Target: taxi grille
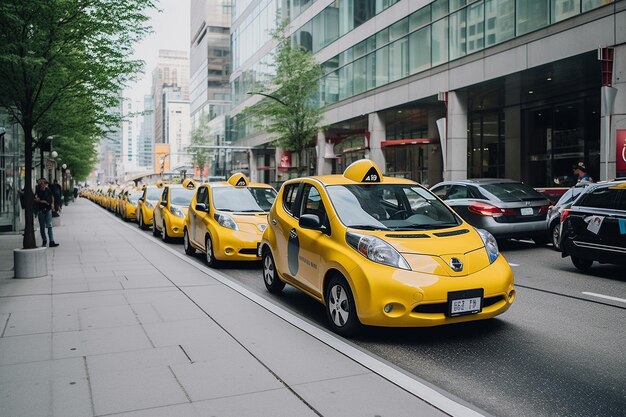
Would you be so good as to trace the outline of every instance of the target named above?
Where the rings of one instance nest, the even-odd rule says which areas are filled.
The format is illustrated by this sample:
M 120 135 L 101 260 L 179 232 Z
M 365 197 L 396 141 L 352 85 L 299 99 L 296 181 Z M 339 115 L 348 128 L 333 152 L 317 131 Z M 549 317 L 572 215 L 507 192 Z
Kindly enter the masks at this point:
M 424 304 L 416 306 L 413 310 L 413 312 L 418 313 L 434 314 L 437 313 L 446 314 L 448 306 L 447 303 L 436 303 L 434 304 Z M 483 298 L 483 308 L 488 307 L 504 299 L 504 295 L 499 296 Z
M 245 249 L 240 249 L 239 252 L 240 254 L 251 255 L 257 255 L 257 249 L 255 248 L 243 248 Z

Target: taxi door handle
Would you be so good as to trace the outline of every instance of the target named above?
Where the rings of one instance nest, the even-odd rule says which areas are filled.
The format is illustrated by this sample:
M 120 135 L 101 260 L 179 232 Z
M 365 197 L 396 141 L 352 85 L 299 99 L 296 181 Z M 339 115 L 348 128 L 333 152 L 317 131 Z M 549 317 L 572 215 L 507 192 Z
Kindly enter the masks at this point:
M 277 223 L 278 222 L 274 219 L 271 220 L 272 225 L 276 225 Z

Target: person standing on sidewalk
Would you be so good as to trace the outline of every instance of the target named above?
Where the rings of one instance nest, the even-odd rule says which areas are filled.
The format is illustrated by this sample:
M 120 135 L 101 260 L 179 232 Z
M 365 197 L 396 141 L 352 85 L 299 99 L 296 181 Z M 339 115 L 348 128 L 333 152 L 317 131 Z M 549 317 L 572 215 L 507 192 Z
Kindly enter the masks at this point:
M 60 245 L 54 241 L 52 219 L 52 212 L 54 208 L 54 198 L 52 192 L 48 186 L 48 181 L 44 178 L 39 178 L 38 185 L 35 195 L 34 201 L 36 204 L 38 218 L 40 227 L 40 231 L 43 241 L 42 246 L 45 247 L 47 243 L 45 228 L 47 228 L 48 232 L 48 237 L 50 242 L 49 247 L 55 247 Z
M 54 202 L 53 213 L 53 217 L 58 217 L 61 211 L 62 207 L 62 187 L 55 178 L 50 188 L 53 194 Z

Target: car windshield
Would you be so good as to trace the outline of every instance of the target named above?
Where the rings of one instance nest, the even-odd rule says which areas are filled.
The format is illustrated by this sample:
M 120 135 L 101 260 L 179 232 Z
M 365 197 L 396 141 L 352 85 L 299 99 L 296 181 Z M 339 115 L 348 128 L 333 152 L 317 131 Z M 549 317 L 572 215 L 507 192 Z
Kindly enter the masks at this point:
M 326 187 L 332 203 L 342 223 L 349 227 L 371 230 L 422 230 L 457 226 L 460 222 L 451 210 L 430 192 L 418 186 L 401 184 L 361 184 L 357 185 L 334 185 Z
M 133 191 L 128 193 L 128 201 L 133 204 L 136 204 L 139 198 L 141 197 L 142 193 L 141 191 Z
M 162 193 L 162 189 L 160 188 L 148 188 L 146 191 L 146 199 L 149 200 L 157 200 L 161 197 Z
M 492 184 L 484 184 L 480 187 L 488 193 L 489 193 L 497 199 L 504 202 L 516 202 L 521 201 L 544 200 L 547 198 L 531 187 L 522 183 L 494 183 Z
M 215 187 L 212 191 L 212 200 L 214 208 L 221 211 L 240 212 L 268 212 L 276 196 L 275 190 L 271 188 L 251 187 L 240 188 L 232 187 Z
M 181 206 L 189 206 L 190 202 L 194 195 L 196 190 L 195 189 L 177 188 L 170 188 L 170 196 L 171 204 Z

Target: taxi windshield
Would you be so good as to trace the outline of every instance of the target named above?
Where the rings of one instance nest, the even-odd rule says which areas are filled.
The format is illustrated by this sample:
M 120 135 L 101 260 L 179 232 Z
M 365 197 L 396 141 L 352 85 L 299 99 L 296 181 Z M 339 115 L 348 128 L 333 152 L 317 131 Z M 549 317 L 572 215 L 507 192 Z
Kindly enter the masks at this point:
M 171 204 L 181 206 L 189 206 L 190 202 L 194 195 L 196 190 L 195 189 L 177 188 L 170 188 L 170 194 Z
M 235 212 L 268 212 L 276 196 L 276 192 L 272 188 L 250 187 L 243 188 L 229 187 L 217 187 L 213 189 L 213 205 L 216 210 Z
M 460 221 L 448 207 L 427 190 L 415 185 L 405 184 L 382 184 L 334 185 L 327 187 L 328 193 L 334 207 L 342 223 L 349 227 L 371 230 L 420 230 L 453 227 L 459 225 Z
M 132 204 L 136 204 L 139 198 L 141 197 L 142 193 L 141 191 L 132 191 L 128 193 L 128 201 Z
M 146 191 L 146 199 L 149 200 L 157 200 L 161 197 L 162 193 L 162 188 L 158 188 L 154 187 L 156 188 L 148 188 Z

